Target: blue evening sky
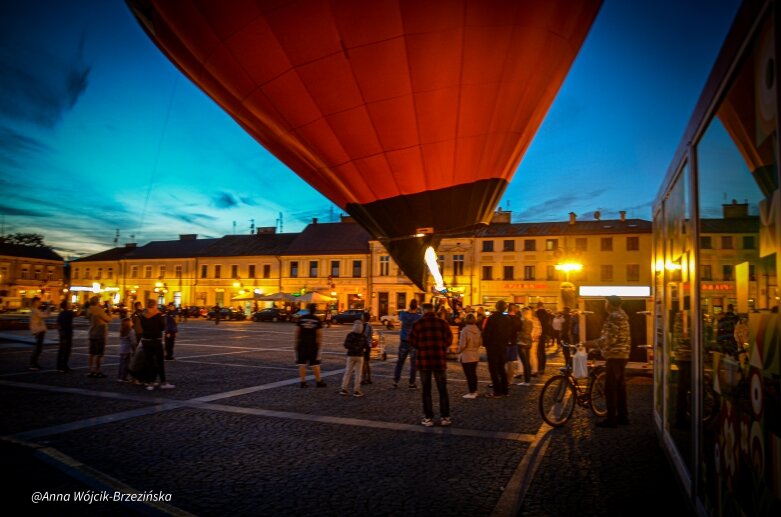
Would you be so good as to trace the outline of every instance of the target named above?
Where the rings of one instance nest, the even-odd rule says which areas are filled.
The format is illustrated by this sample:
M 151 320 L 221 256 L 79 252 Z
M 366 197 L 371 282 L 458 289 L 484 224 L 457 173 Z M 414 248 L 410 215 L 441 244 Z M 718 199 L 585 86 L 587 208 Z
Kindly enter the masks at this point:
M 252 219 L 256 226 L 275 226 L 281 213 L 285 232 L 301 230 L 314 216 L 323 221 L 337 220 L 341 211 L 270 155 L 214 103 L 182 76 L 144 34 L 123 1 L 110 0 L 32 0 L 0 4 L 0 215 L 3 233 L 38 232 L 67 259 L 112 247 L 118 229 L 118 243 L 173 239 L 183 232 L 206 237 L 248 232 Z M 739 4 L 738 0 L 606 0 L 579 55 L 500 205 L 513 211 L 513 221 L 565 221 L 570 210 L 589 220 L 596 209 L 609 219 L 625 209 L 630 217 L 650 218 L 651 205 Z

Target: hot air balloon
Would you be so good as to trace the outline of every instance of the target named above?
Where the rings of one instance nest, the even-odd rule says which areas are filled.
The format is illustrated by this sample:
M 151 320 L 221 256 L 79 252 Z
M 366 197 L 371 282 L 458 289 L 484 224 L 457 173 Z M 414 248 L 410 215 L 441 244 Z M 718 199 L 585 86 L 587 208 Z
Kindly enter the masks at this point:
M 423 290 L 427 273 L 423 260 L 424 250 L 448 234 L 467 231 L 487 223 L 565 77 L 597 13 L 602 0 L 358 0 L 126 0 L 130 8 L 151 39 L 178 68 L 235 119 L 253 137 L 303 179 L 362 224 L 387 250 L 407 276 Z

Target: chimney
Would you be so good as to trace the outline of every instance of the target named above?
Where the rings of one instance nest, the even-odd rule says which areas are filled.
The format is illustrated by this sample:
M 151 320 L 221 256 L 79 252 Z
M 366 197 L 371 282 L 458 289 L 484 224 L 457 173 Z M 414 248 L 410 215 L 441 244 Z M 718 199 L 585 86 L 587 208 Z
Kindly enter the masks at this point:
M 197 234 L 181 234 L 180 233 L 179 238 L 180 241 L 184 241 L 197 240 Z
M 491 224 L 495 224 L 504 223 L 508 224 L 511 223 L 511 219 L 512 213 L 511 211 L 505 211 L 500 207 L 493 215 L 491 220 Z
M 570 212 L 569 215 L 569 223 L 570 225 L 574 225 L 576 222 L 576 215 L 574 212 Z
M 257 235 L 274 234 L 276 233 L 276 227 L 257 227 L 256 232 Z
M 316 224 L 318 223 L 318 219 L 316 218 L 312 218 L 312 223 L 310 224 Z
M 601 212 L 599 211 L 595 211 L 594 214 L 594 219 L 598 221 L 600 220 L 601 216 Z
M 739 204 L 734 198 L 731 204 L 726 204 L 722 205 L 723 209 L 723 215 L 724 219 L 741 218 L 748 216 L 748 203 L 743 203 Z
M 626 211 L 619 211 L 620 216 L 620 220 L 622 221 L 626 221 Z

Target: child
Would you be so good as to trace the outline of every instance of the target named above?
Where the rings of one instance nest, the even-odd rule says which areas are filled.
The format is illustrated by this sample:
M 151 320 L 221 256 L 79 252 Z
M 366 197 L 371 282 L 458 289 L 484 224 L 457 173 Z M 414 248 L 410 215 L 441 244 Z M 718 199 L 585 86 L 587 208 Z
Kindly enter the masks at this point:
M 346 369 L 343 377 L 340 395 L 349 395 L 348 388 L 351 374 L 355 371 L 354 390 L 353 396 L 362 398 L 363 394 L 360 389 L 362 369 L 364 361 L 364 355 L 367 345 L 365 337 L 363 334 L 364 326 L 362 321 L 356 320 L 353 324 L 352 331 L 345 337 L 344 346 L 347 350 L 347 356 Z
M 133 327 L 132 318 L 126 317 L 121 320 L 119 334 L 119 359 L 118 382 L 129 382 L 128 377 L 128 370 L 131 356 L 134 346 L 134 338 L 131 333 Z

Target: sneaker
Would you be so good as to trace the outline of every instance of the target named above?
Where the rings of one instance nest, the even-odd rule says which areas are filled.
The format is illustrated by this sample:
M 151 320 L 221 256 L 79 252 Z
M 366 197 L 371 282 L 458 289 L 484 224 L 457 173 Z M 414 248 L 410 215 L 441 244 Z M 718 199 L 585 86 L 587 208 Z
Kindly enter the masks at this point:
M 426 427 L 431 427 L 435 424 L 434 423 L 432 418 L 423 418 L 420 424 Z
M 305 382 L 300 382 L 300 388 L 307 388 L 308 386 L 309 385 Z
M 342 389 L 339 391 L 339 395 L 346 396 L 350 395 L 349 394 L 348 390 L 344 389 Z
M 408 389 L 413 390 L 417 389 L 417 385 L 414 383 L 410 383 L 408 387 Z
M 317 381 L 316 383 L 316 387 L 320 388 L 325 387 L 328 385 L 323 381 Z
M 514 384 L 521 386 L 530 386 L 530 383 L 528 382 L 519 382 Z
M 468 393 L 464 395 L 463 394 L 462 398 L 467 399 L 474 399 L 478 397 L 478 394 L 476 393 Z
M 442 419 L 441 417 L 440 424 L 442 426 L 450 426 L 452 423 L 452 421 L 450 417 L 443 417 Z
M 355 391 L 353 394 L 354 397 L 362 397 L 365 395 L 360 391 Z
M 176 386 L 172 384 L 167 382 L 160 385 L 160 389 L 174 389 L 175 387 Z

